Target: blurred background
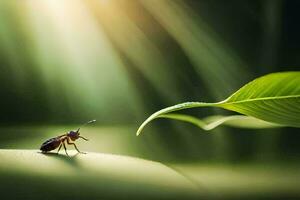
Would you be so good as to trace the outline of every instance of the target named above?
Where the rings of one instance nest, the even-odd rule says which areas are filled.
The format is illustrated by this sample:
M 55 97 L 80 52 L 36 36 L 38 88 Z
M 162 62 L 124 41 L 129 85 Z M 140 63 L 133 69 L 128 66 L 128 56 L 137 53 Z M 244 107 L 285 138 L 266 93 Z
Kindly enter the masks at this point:
M 217 102 L 224 99 L 246 83 L 255 78 L 271 72 L 299 70 L 300 62 L 300 41 L 299 14 L 300 1 L 286 0 L 209 0 L 63 0 L 23 0 L 0 0 L 0 89 L 1 93 L 0 138 L 0 148 L 9 149 L 38 149 L 45 139 L 64 133 L 91 119 L 97 119 L 97 123 L 82 129 L 82 135 L 90 138 L 90 142 L 78 142 L 82 150 L 128 155 L 165 162 L 218 162 L 222 163 L 251 162 L 298 162 L 300 157 L 299 135 L 296 129 L 291 128 L 256 130 L 249 130 L 220 127 L 210 132 L 206 132 L 190 124 L 163 119 L 157 120 L 150 124 L 139 137 L 134 136 L 136 129 L 150 114 L 164 107 L 187 101 Z M 183 112 L 200 117 L 204 117 L 215 114 L 231 114 L 223 110 L 201 108 Z

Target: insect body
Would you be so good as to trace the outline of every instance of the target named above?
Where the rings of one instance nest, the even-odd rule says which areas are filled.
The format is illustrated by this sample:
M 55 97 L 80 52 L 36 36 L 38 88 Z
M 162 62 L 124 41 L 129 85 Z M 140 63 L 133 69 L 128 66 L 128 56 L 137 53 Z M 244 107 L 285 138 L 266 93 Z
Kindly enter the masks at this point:
M 79 127 L 77 131 L 71 131 L 65 134 L 49 139 L 42 144 L 40 148 L 40 151 L 41 149 L 42 153 L 46 153 L 55 149 L 58 148 L 58 152 L 57 152 L 58 154 L 60 150 L 63 145 L 66 154 L 68 155 L 65 142 L 69 145 L 73 145 L 75 148 L 79 153 L 84 153 L 79 150 L 74 142 L 71 142 L 81 138 L 87 141 L 89 139 L 83 138 L 85 137 L 80 136 L 80 131 L 79 133 L 80 128 Z M 91 120 L 83 125 L 83 126 L 87 124 L 95 122 L 97 120 Z

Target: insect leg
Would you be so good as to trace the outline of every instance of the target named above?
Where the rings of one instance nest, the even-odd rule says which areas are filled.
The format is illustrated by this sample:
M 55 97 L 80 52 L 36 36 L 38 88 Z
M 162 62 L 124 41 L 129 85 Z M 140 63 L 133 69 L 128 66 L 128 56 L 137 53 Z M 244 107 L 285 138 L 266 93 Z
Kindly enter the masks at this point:
M 88 139 L 81 136 L 78 137 L 81 138 L 87 141 L 88 141 Z
M 62 142 L 66 155 L 69 156 L 67 152 L 66 146 L 64 142 L 65 141 Z
M 60 143 L 57 153 L 58 154 L 62 146 L 62 143 Z
M 77 147 L 75 143 L 72 143 L 69 139 L 68 137 L 67 140 L 67 144 L 71 145 L 75 145 L 74 146 L 78 153 L 82 153 L 85 154 L 85 153 L 80 151 Z

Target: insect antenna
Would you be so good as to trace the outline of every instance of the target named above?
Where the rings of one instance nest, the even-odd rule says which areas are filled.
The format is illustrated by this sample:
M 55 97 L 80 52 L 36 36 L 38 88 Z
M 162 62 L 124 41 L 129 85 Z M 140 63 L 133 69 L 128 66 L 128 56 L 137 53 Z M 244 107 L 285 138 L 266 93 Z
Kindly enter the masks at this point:
M 77 133 L 79 132 L 80 128 L 81 128 L 86 125 L 91 123 L 96 122 L 96 120 L 93 120 L 89 121 L 85 123 L 78 128 Z

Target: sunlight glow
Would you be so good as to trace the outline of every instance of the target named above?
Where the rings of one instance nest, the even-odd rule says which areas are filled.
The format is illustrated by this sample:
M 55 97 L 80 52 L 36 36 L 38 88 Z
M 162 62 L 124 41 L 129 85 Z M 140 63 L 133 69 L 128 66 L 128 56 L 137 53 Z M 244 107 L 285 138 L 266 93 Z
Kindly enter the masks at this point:
M 75 112 L 94 116 L 105 121 L 105 114 L 115 112 L 113 106 L 107 107 L 107 105 L 113 103 L 120 107 L 120 103 L 116 101 L 121 98 L 126 102 L 134 102 L 134 94 L 121 62 L 115 53 L 107 37 L 101 28 L 82 1 L 77 0 L 73 1 L 54 1 L 50 0 L 40 1 L 31 0 L 27 2 L 27 16 L 30 29 L 30 37 L 34 38 L 34 47 L 36 58 L 38 65 L 37 70 L 41 71 L 44 78 L 52 100 L 51 103 L 55 109 L 56 105 L 55 99 L 57 88 L 63 87 L 69 106 Z M 112 78 L 114 79 L 114 84 L 111 84 Z M 80 101 L 76 100 L 80 97 Z
M 169 100 L 178 98 L 178 92 L 173 86 L 176 81 L 171 74 L 172 67 L 170 67 L 157 47 L 129 17 L 124 8 L 120 6 L 118 1 L 111 1 L 103 7 L 101 1 L 90 1 L 86 3 L 98 18 L 110 37 L 110 38 L 117 46 L 120 51 L 132 62 L 134 66 L 127 66 L 135 68 L 145 76 L 145 77 L 165 99 Z M 135 10 L 130 10 L 131 12 L 135 12 Z M 168 87 L 168 90 L 164 89 Z

